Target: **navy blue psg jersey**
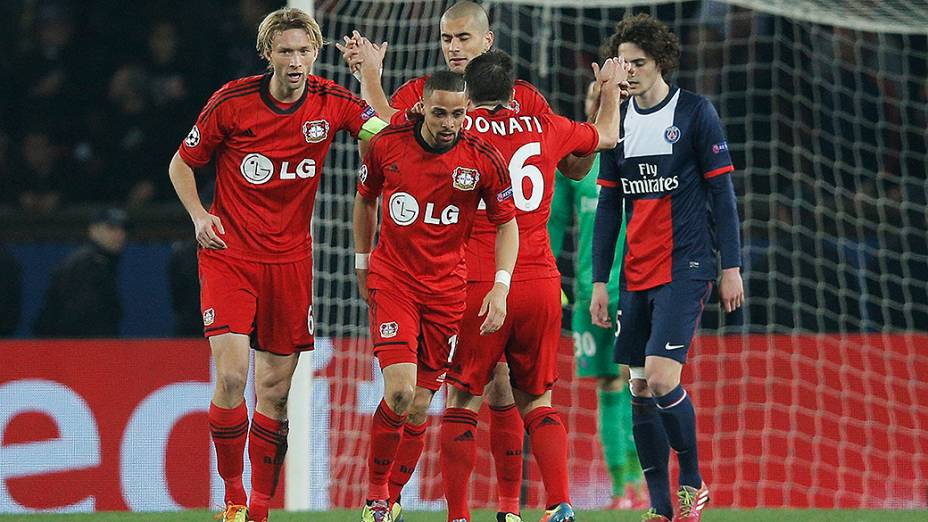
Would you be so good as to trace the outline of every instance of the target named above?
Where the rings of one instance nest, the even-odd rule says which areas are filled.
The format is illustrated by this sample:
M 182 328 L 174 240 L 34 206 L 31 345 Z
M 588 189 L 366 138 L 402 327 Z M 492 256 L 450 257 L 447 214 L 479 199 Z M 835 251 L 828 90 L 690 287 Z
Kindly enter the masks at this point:
M 718 114 L 707 98 L 671 85 L 668 96 L 658 105 L 647 110 L 638 108 L 634 98 L 622 105 L 622 140 L 616 148 L 602 153 L 598 184 L 620 189 L 624 199 L 627 224 L 623 281 L 629 290 L 646 290 L 680 278 L 714 280 L 717 275 L 716 247 L 712 218 L 709 208 L 709 179 L 734 170 Z

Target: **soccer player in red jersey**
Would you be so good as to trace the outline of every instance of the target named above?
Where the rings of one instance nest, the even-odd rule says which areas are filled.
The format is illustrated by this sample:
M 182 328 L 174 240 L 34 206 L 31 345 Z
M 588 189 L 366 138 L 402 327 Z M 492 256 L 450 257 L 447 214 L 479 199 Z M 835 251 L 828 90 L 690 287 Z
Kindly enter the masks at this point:
M 504 358 L 496 366 L 493 381 L 486 387 L 485 396 L 490 407 L 491 452 L 495 462 L 500 513 L 518 511 L 523 466 L 522 451 L 524 436 L 524 425 L 515 405 L 509 381 L 509 371 Z M 351 38 L 346 37 L 344 44 L 337 44 L 349 66 L 355 71 L 361 81 L 361 94 L 385 119 L 392 116 L 392 122 L 403 122 L 408 120 L 409 111 L 421 104 L 424 83 L 430 75 L 425 75 L 406 82 L 388 99 L 380 83 L 380 73 L 387 44 L 374 45 L 355 31 Z M 449 70 L 462 74 L 470 61 L 493 47 L 494 39 L 487 13 L 481 5 L 471 1 L 463 1 L 454 4 L 443 13 L 440 23 L 442 53 Z M 428 420 L 427 412 L 414 409 L 410 415 L 395 466 L 390 476 L 391 498 L 397 501 L 402 488 L 408 481 L 422 452 Z M 528 82 L 516 79 L 510 109 L 517 114 L 538 116 L 551 113 L 550 107 L 540 92 Z M 594 155 L 583 158 L 568 156 L 559 165 L 560 170 L 580 177 L 590 170 Z M 402 511 L 396 502 L 395 513 Z
M 344 88 L 310 73 L 323 41 L 317 22 L 299 9 L 285 8 L 269 13 L 258 27 L 257 52 L 270 63 L 267 74 L 232 81 L 218 90 L 207 103 L 170 164 L 169 174 L 179 198 L 192 218 L 199 247 L 199 265 L 204 333 L 209 340 L 217 372 L 217 383 L 208 414 L 210 430 L 216 450 L 218 470 L 225 483 L 225 521 L 266 520 L 287 447 L 287 397 L 299 353 L 313 348 L 312 277 L 310 218 L 324 160 L 336 132 L 344 130 L 364 140 L 385 126 L 369 106 Z M 249 372 L 249 348 L 255 348 L 255 388 L 257 403 L 251 424 L 248 451 L 252 466 L 252 488 L 248 510 L 242 482 L 244 448 L 249 429 L 248 413 L 242 397 Z M 217 175 L 215 200 L 209 212 L 201 205 L 192 170 L 208 163 L 215 153 Z
M 719 301 L 727 313 L 743 305 L 739 227 L 736 198 L 731 173 L 734 169 L 719 116 L 709 99 L 667 83 L 664 77 L 677 67 L 681 48 L 677 38 L 662 22 L 643 14 L 623 19 L 605 45 L 629 61 L 630 100 L 622 107 L 623 144 L 602 155 L 598 182 L 601 186 L 595 222 L 592 250 L 593 288 L 590 307 L 592 324 L 610 328 L 608 286 L 620 225 L 626 221 L 623 269 L 620 276 L 619 317 L 615 350 L 616 362 L 630 366 L 633 432 L 638 455 L 648 487 L 651 507 L 642 519 L 657 522 L 699 522 L 710 493 L 699 469 L 695 410 L 691 398 L 681 384 L 681 375 L 720 263 Z M 671 446 L 675 451 L 679 465 L 678 509 L 675 515 L 670 493 L 668 462 Z
M 461 129 L 467 106 L 462 76 L 450 71 L 441 71 L 429 77 L 424 88 L 424 119 L 389 127 L 371 141 L 371 147 L 361 167 L 354 213 L 354 233 L 359 291 L 369 304 L 371 336 L 384 376 L 384 397 L 374 414 L 370 440 L 368 501 L 361 518 L 366 522 L 392 522 L 388 479 L 410 410 L 426 411 L 433 395 L 442 384 L 457 341 L 458 327 L 465 308 L 467 272 L 463 252 L 481 199 L 487 203 L 487 217 L 494 228 L 496 282 L 482 298 L 480 331 L 486 335 L 499 329 L 505 318 L 509 283 L 517 255 L 519 240 L 507 169 L 497 149 Z M 370 252 L 377 223 L 377 198 L 383 198 L 379 244 Z
M 555 169 L 559 160 L 569 154 L 586 155 L 616 146 L 619 135 L 620 84 L 627 74 L 623 60 L 608 59 L 601 70 L 594 64 L 594 74 L 601 89 L 601 108 L 594 124 L 575 122 L 551 113 L 539 116 L 524 116 L 511 109 L 513 66 L 510 56 L 501 51 L 490 51 L 472 60 L 464 74 L 471 106 L 469 131 L 497 146 L 508 166 L 520 236 L 520 249 L 512 281 L 508 319 L 499 332 L 479 338 L 479 298 L 493 283 L 494 258 L 493 231 L 485 216 L 479 213 L 467 248 L 468 282 L 467 305 L 456 351 L 447 378 L 449 384 L 447 408 L 441 424 L 441 468 L 450 521 L 471 521 L 467 504 L 469 480 L 477 454 L 473 435 L 485 385 L 490 381 L 496 362 L 504 353 L 508 362 L 515 401 L 525 423 L 547 493 L 546 505 L 549 519 L 557 522 L 574 520 L 568 492 L 566 431 L 557 412 L 551 406 L 551 390 L 557 378 L 556 360 L 561 321 L 560 279 L 546 229 L 553 194 Z M 498 518 L 503 522 L 519 520 L 518 504 Z

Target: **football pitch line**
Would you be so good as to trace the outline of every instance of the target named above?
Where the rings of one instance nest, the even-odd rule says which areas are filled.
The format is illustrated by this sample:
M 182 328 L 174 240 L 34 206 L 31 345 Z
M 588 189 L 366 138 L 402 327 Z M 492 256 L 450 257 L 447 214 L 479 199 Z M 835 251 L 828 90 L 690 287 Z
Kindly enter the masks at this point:
M 703 522 L 890 522 L 919 522 L 928 520 L 928 511 L 852 510 L 801 510 L 779 509 L 735 510 L 709 508 L 704 513 Z M 134 513 L 118 512 L 83 514 L 0 514 L 0 522 L 187 522 L 213 522 L 212 512 L 201 510 L 164 513 Z M 273 511 L 270 522 L 359 522 L 360 510 L 336 510 L 324 512 L 293 512 Z M 577 522 L 639 522 L 641 513 L 632 511 L 577 511 Z M 405 514 L 406 522 L 446 522 L 445 512 L 409 512 Z M 473 522 L 495 522 L 495 512 L 476 509 L 473 513 Z M 536 522 L 542 513 L 537 510 L 528 510 L 523 513 L 524 522 Z

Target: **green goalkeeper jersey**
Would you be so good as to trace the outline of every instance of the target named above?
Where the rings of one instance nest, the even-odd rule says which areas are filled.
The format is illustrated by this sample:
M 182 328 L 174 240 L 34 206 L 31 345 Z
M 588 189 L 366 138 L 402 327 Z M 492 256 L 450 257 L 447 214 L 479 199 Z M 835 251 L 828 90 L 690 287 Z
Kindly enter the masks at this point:
M 593 230 L 600 186 L 596 182 L 599 173 L 600 157 L 597 153 L 590 171 L 582 180 L 576 181 L 557 173 L 548 227 L 553 254 L 557 259 L 562 248 L 564 236 L 572 216 L 576 214 L 577 224 L 577 252 L 576 256 L 574 297 L 575 301 L 590 301 L 592 292 L 592 246 Z M 616 248 L 615 259 L 607 287 L 611 301 L 617 301 L 620 273 L 624 251 L 625 229 L 625 220 L 623 220 Z

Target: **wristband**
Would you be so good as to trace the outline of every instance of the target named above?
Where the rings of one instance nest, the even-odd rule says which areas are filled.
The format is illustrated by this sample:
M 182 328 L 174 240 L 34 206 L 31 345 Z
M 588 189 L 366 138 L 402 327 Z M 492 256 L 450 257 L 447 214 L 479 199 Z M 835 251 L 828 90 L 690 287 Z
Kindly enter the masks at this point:
M 507 287 L 507 289 L 510 288 L 511 279 L 511 275 L 508 271 L 502 270 L 498 270 L 495 275 L 494 283 L 499 283 Z
M 369 265 L 370 253 L 355 253 L 355 268 L 358 269 L 365 269 L 363 270 L 369 269 Z

